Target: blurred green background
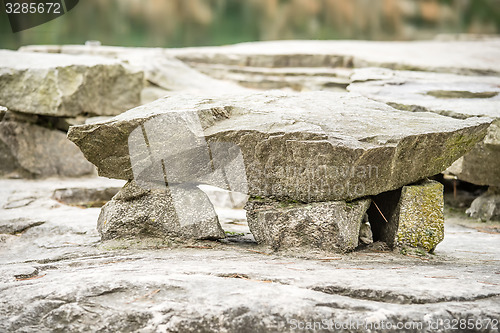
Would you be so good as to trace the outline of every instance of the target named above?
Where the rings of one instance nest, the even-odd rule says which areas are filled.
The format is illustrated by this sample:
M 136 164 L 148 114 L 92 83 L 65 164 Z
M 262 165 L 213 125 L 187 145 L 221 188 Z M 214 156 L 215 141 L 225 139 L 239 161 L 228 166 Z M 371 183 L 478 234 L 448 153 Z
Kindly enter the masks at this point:
M 1 13 L 0 34 L 0 47 L 14 49 L 26 44 L 82 44 L 89 40 L 97 40 L 107 45 L 169 47 L 220 45 L 238 42 L 283 39 L 343 39 L 400 40 L 431 39 L 437 34 L 453 33 L 493 34 L 500 32 L 500 0 L 80 0 L 79 5 L 67 14 L 41 26 L 15 34 L 11 32 L 6 13 Z

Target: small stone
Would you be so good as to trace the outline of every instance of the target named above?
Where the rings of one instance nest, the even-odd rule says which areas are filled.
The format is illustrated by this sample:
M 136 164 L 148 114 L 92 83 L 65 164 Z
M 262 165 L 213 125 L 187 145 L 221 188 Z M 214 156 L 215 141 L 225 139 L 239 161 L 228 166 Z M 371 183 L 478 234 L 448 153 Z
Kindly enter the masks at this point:
M 371 226 L 368 220 L 368 216 L 365 212 L 364 218 L 363 216 L 363 221 L 361 224 L 359 234 L 359 243 L 362 244 L 368 245 L 373 243 L 373 234 L 371 228 Z
M 205 193 L 196 187 L 182 186 L 170 186 L 163 189 L 158 188 L 152 189 L 142 188 L 133 181 L 129 181 L 114 198 L 102 207 L 98 220 L 97 228 L 103 240 L 119 238 L 160 238 L 177 239 L 219 239 L 224 238 L 225 234 L 220 225 L 213 207 Z
M 70 188 L 56 189 L 52 196 L 53 199 L 65 204 L 69 205 L 89 207 L 100 207 L 110 200 L 119 192 L 120 188 L 118 187 L 110 187 L 108 188 Z
M 13 268 L 12 269 L 12 274 L 15 278 L 19 280 L 28 279 L 36 276 L 39 274 L 39 270 L 37 268 L 29 266 L 20 265 Z
M 496 187 L 490 186 L 487 192 L 475 199 L 472 203 L 469 209 L 465 212 L 470 216 L 474 218 L 478 218 L 484 221 L 492 221 L 490 220 L 500 221 L 500 187 Z
M 246 205 L 248 225 L 257 242 L 268 245 L 274 250 L 280 250 L 294 248 L 302 248 L 317 249 L 334 252 L 347 252 L 353 250 L 357 247 L 360 228 L 364 215 L 370 204 L 369 198 L 350 202 L 338 201 L 312 203 L 308 204 L 279 201 L 267 199 L 259 199 L 251 198 Z

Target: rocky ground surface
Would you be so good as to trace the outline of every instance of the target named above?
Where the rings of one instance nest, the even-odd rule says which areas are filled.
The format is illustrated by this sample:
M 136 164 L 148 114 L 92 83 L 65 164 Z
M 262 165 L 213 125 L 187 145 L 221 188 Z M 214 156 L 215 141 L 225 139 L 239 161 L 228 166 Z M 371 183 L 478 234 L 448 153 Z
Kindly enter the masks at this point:
M 182 331 L 191 332 L 328 331 L 338 327 L 340 331 L 361 332 L 369 330 L 380 332 L 396 331 L 395 325 L 406 325 L 406 332 L 456 332 L 468 324 L 471 331 L 498 332 L 500 313 L 500 225 L 469 219 L 459 210 L 446 209 L 446 237 L 433 254 L 409 250 L 386 251 L 379 243 L 344 255 L 315 251 L 303 252 L 274 252 L 255 243 L 246 224 L 244 211 L 240 209 L 216 209 L 227 237 L 218 241 L 200 241 L 189 243 L 169 243 L 157 240 L 101 242 L 95 226 L 100 208 L 92 208 L 96 198 L 103 200 L 104 188 L 114 188 L 124 185 L 123 181 L 93 178 L 67 180 L 59 179 L 37 180 L 0 180 L 0 332 L 73 332 L 77 331 L 124 332 Z M 54 199 L 70 201 L 70 191 L 78 197 L 78 206 L 70 206 Z M 88 196 L 87 206 L 81 196 Z

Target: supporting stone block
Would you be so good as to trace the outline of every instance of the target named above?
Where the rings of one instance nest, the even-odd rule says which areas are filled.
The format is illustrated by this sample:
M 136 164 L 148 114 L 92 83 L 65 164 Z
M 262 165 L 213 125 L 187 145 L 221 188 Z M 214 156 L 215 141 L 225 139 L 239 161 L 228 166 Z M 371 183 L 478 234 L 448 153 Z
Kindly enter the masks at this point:
M 145 238 L 149 237 L 173 239 L 177 238 L 186 239 L 219 239 L 224 238 L 225 234 L 219 223 L 214 209 L 205 193 L 193 185 L 180 186 L 182 185 L 169 186 L 162 189 L 146 189 L 141 187 L 134 181 L 129 181 L 101 210 L 98 220 L 98 230 L 103 240 L 119 238 Z
M 294 248 L 309 248 L 337 252 L 345 252 L 353 250 L 358 246 L 359 231 L 364 215 L 370 204 L 369 198 L 350 202 L 340 201 L 321 202 L 305 204 L 301 203 L 290 203 L 268 199 L 261 200 L 253 198 L 248 201 L 245 207 L 247 211 L 247 218 L 250 229 L 258 243 L 269 245 L 274 250 Z
M 406 246 L 422 248 L 430 252 L 444 239 L 444 216 L 443 209 L 444 205 L 443 192 L 443 185 L 435 181 L 427 180 L 417 184 L 405 186 L 400 190 L 383 193 L 373 198 L 374 203 L 368 212 L 371 225 L 374 232 L 374 240 L 384 241 L 391 247 Z

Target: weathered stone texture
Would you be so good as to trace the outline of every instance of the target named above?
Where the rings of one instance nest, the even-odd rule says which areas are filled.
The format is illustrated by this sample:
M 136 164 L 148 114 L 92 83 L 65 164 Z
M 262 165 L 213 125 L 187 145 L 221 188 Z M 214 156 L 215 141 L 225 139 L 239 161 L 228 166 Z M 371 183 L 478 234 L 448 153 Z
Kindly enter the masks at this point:
M 63 188 L 55 190 L 52 196 L 53 199 L 68 205 L 88 207 L 101 207 L 107 202 L 112 199 L 112 197 L 118 193 L 120 189 L 119 187 L 105 187 L 101 188 Z
M 143 189 L 133 181 L 129 181 L 118 194 L 102 208 L 99 217 L 97 227 L 103 241 L 118 238 L 138 238 L 195 239 L 219 239 L 225 236 L 212 205 L 206 195 L 196 187 L 170 186 L 164 189 Z
M 146 86 L 142 94 L 142 100 L 146 101 L 156 97 L 161 97 L 169 93 L 177 91 L 188 92 L 211 92 L 215 94 L 231 91 L 237 91 L 245 89 L 233 83 L 215 79 L 200 72 L 184 63 L 168 53 L 167 50 L 159 48 L 137 48 L 105 46 L 74 45 L 46 46 L 35 45 L 31 46 L 22 47 L 20 51 L 61 53 L 71 55 L 87 55 L 103 57 L 120 60 L 129 64 L 143 71 L 146 81 L 152 85 L 152 87 Z
M 474 148 L 452 164 L 445 172 L 456 176 L 460 179 L 479 185 L 488 185 L 500 187 L 500 113 L 498 117 L 488 129 L 487 133 L 484 140 L 475 145 Z
M 92 174 L 95 170 L 94 166 L 86 160 L 81 152 L 71 141 L 67 140 L 65 133 L 57 130 L 51 130 L 34 124 L 5 120 L 0 122 L 0 176 L 29 177 L 67 176 L 72 177 Z
M 19 52 L 0 50 L 0 103 L 13 111 L 43 115 L 72 117 L 83 114 L 100 115 L 116 115 L 140 104 L 140 94 L 143 87 L 143 73 L 132 68 L 120 61 L 93 56 L 73 56 L 69 55 Z
M 347 252 L 353 250 L 357 247 L 360 228 L 364 215 L 370 204 L 370 200 L 366 199 L 350 202 L 336 201 L 305 204 L 262 199 L 255 199 L 251 198 L 246 205 L 248 225 L 257 242 L 268 245 L 275 250 L 295 248 L 302 248 L 319 249 L 334 252 Z

